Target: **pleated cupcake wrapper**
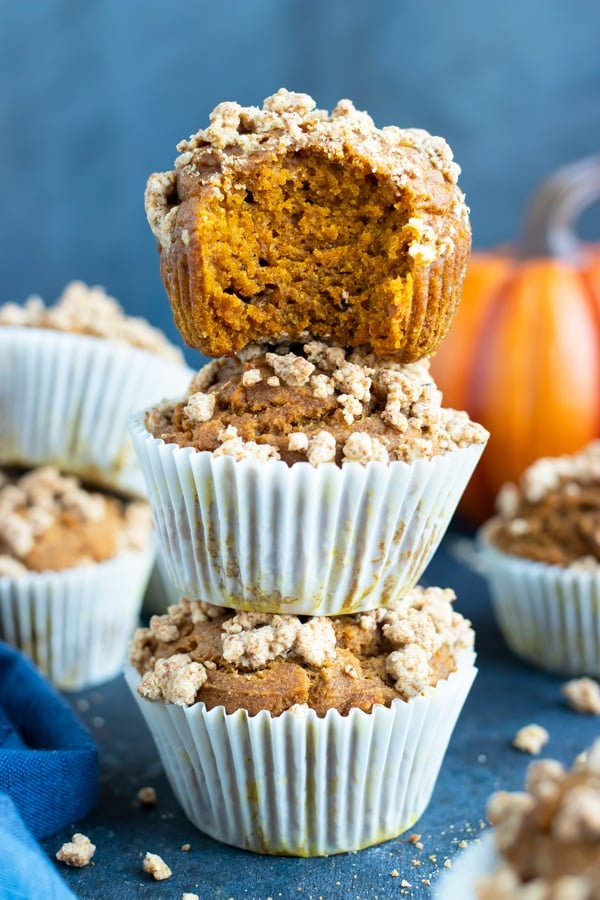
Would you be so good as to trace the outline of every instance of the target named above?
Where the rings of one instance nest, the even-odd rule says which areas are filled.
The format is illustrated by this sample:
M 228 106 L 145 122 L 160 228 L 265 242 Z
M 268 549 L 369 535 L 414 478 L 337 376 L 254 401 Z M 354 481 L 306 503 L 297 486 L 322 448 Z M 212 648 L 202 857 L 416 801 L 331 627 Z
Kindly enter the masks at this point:
M 176 604 L 180 601 L 182 596 L 177 588 L 170 579 L 162 551 L 159 548 L 146 592 L 144 597 L 143 612 L 148 615 L 165 613 L 169 605 Z
M 433 889 L 433 900 L 477 900 L 476 886 L 479 880 L 491 874 L 502 861 L 496 850 L 493 833 L 490 831 L 483 835 L 479 843 L 473 844 L 456 858 L 451 869 L 443 872 Z
M 393 838 L 415 825 L 429 802 L 452 732 L 477 671 L 473 653 L 465 652 L 451 676 L 409 702 L 394 701 L 390 707 L 376 706 L 370 714 L 354 708 L 346 717 L 331 709 L 322 719 L 311 710 L 298 707 L 273 718 L 265 710 L 250 718 L 243 709 L 228 715 L 222 706 L 207 710 L 202 702 L 186 707 L 144 700 L 137 693 L 140 676 L 129 667 L 125 675 L 151 732 L 174 793 L 190 821 L 208 835 L 224 843 L 260 853 L 301 856 L 319 856 L 356 850 Z
M 153 544 L 148 550 L 123 553 L 105 562 L 58 572 L 33 573 L 15 578 L 0 575 L 0 639 L 22 650 L 56 686 L 63 690 L 77 690 L 107 681 L 120 673 L 127 653 L 128 644 L 137 625 L 144 592 L 153 562 L 155 553 Z
M 313 466 L 303 461 L 288 467 L 283 461 L 241 460 L 168 444 L 151 436 L 144 428 L 142 413 L 133 419 L 131 433 L 140 460 L 169 578 L 184 596 L 238 609 L 317 615 L 333 615 L 380 607 L 416 584 L 444 534 L 484 446 L 476 445 L 427 460 L 417 460 L 410 465 L 403 462 Z
M 41 329 L 2 327 L 0 333 L 0 465 L 11 464 L 26 466 L 53 464 L 92 482 L 125 493 L 144 496 L 144 484 L 128 433 L 129 417 L 141 406 L 160 401 L 163 397 L 184 393 L 192 376 L 191 370 L 149 352 L 97 338 Z
M 600 676 L 600 572 L 550 565 L 508 555 L 497 550 L 490 544 L 485 527 L 479 534 L 482 568 L 488 580 L 493 606 L 497 621 L 507 643 L 514 653 L 539 667 L 559 674 Z

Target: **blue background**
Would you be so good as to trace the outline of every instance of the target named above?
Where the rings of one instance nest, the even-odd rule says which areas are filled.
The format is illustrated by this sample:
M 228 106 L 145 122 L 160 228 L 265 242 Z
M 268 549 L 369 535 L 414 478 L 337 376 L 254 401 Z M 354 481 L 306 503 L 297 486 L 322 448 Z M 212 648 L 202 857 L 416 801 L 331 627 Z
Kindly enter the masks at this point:
M 254 105 L 281 86 L 313 94 L 320 107 L 330 108 L 343 96 L 370 112 L 378 125 L 420 126 L 447 137 L 463 170 L 461 183 L 471 207 L 475 247 L 486 247 L 518 236 L 525 198 L 556 167 L 600 149 L 600 6 L 593 0 L 533 0 L 492 3 L 481 0 L 363 0 L 212 0 L 28 0 L 17 5 L 4 0 L 0 14 L 0 170 L 2 174 L 0 229 L 0 300 L 21 300 L 34 291 L 53 303 L 67 281 L 76 278 L 104 285 L 132 314 L 143 314 L 177 340 L 159 274 L 155 243 L 144 218 L 143 191 L 149 172 L 172 168 L 177 141 L 207 124 L 209 111 L 223 99 Z

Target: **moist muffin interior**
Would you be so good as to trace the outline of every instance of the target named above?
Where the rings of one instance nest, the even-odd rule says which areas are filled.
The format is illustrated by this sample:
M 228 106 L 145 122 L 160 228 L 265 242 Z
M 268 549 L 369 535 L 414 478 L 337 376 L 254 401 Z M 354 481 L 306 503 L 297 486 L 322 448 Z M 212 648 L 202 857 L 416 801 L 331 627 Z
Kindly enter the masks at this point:
M 345 716 L 353 707 L 369 712 L 377 703 L 388 707 L 394 699 L 408 700 L 455 671 L 457 655 L 473 646 L 474 635 L 469 622 L 452 609 L 453 591 L 436 588 L 415 588 L 391 605 L 371 612 L 327 618 L 240 612 L 184 599 L 181 604 L 170 607 L 166 615 L 152 617 L 149 628 L 138 629 L 130 651 L 130 660 L 142 677 L 138 692 L 148 700 L 161 700 L 186 706 L 202 700 L 208 709 L 222 705 L 229 714 L 243 708 L 252 716 L 264 709 L 275 716 L 299 704 L 311 707 L 320 717 L 333 707 Z
M 408 203 L 373 173 L 358 164 L 347 165 L 321 157 L 316 151 L 295 151 L 274 165 L 260 165 L 246 173 L 243 189 L 231 190 L 221 197 L 210 195 L 204 202 L 196 226 L 200 289 L 225 325 L 238 325 L 241 304 L 246 304 L 245 314 L 260 323 L 276 319 L 295 333 L 312 330 L 322 334 L 333 313 L 337 319 L 336 330 L 341 339 L 351 339 L 353 343 L 377 345 L 389 340 L 389 308 L 398 307 L 398 321 L 391 326 L 402 332 L 410 315 L 412 286 L 408 248 L 416 230 L 407 224 L 412 214 Z

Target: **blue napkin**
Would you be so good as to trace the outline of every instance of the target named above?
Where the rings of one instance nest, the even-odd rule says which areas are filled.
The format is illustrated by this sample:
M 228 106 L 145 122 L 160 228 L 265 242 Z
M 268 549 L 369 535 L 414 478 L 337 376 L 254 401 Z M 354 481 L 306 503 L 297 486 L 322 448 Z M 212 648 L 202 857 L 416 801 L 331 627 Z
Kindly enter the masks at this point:
M 10 797 L 0 792 L 0 897 L 4 900 L 32 900 L 39 897 L 45 900 L 75 900 L 75 896 L 62 880 L 50 861 L 43 853 L 26 827 Z
M 48 835 L 82 818 L 95 803 L 98 780 L 98 762 L 95 744 L 66 701 L 22 653 L 0 642 L 0 790 L 11 797 L 27 828 L 37 837 Z

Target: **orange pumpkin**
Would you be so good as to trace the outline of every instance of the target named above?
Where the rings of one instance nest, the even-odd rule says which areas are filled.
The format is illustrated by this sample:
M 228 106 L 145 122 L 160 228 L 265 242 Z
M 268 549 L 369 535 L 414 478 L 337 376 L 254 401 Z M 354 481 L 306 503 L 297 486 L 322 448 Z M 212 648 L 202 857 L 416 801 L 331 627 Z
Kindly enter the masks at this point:
M 573 228 L 580 212 L 600 197 L 600 157 L 593 157 L 560 169 L 539 191 L 532 202 L 522 245 L 495 251 L 472 253 L 460 306 L 449 333 L 432 361 L 432 373 L 443 393 L 445 406 L 463 409 L 490 430 L 490 441 L 460 507 L 465 518 L 476 524 L 491 514 L 496 493 L 504 482 L 517 480 L 524 468 L 537 458 L 575 452 L 600 434 L 600 248 L 579 242 Z

